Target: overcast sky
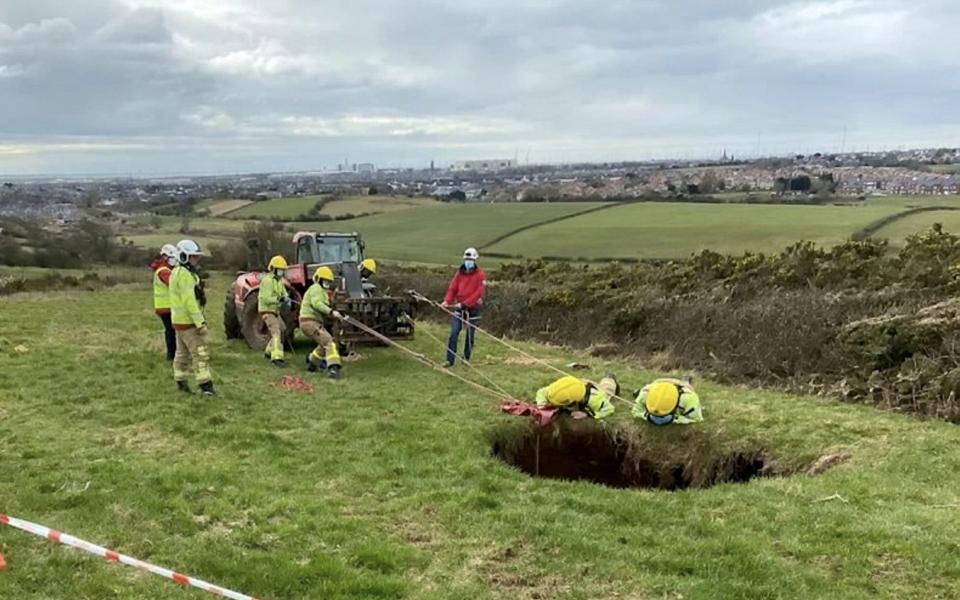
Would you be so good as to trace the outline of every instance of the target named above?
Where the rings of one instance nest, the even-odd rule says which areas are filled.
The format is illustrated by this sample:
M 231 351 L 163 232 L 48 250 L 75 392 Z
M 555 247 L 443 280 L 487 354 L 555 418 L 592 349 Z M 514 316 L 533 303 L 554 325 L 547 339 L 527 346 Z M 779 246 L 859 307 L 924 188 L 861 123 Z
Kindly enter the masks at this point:
M 825 150 L 854 149 L 960 145 L 960 49 L 960 0 L 832 0 L 809 2 L 686 0 L 394 0 L 0 0 L 0 173 L 187 173 L 330 168 L 343 160 L 412 167 L 470 158 L 515 157 L 533 162 L 590 161 L 709 156 L 728 150 L 744 155 Z

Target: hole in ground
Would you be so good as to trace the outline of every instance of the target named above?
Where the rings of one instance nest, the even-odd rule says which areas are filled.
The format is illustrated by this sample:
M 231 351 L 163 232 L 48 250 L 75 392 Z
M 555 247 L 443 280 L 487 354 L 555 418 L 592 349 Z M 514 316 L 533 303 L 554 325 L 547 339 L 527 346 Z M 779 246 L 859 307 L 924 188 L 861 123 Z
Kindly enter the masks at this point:
M 548 427 L 512 428 L 491 435 L 492 452 L 495 457 L 531 476 L 571 480 L 584 480 L 615 488 L 649 488 L 667 490 L 708 487 L 725 482 L 745 482 L 758 477 L 790 474 L 774 462 L 762 448 L 721 450 L 697 436 L 682 436 L 672 439 L 664 435 L 652 435 L 650 440 L 640 439 L 637 431 L 611 430 L 592 422 L 562 418 Z

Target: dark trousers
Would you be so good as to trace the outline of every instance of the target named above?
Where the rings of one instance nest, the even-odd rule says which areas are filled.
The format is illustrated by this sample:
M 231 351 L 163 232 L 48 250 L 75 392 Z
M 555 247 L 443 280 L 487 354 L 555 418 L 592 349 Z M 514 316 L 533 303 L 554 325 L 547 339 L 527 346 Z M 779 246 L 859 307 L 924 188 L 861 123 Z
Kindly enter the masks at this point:
M 462 308 L 456 310 L 451 323 L 451 333 L 448 341 L 447 360 L 448 364 L 454 364 L 456 358 L 459 341 L 459 336 L 465 325 L 467 330 L 465 338 L 463 355 L 464 359 L 469 361 L 471 357 L 474 345 L 476 329 L 480 320 L 480 309 L 476 308 L 470 309 Z M 464 324 L 465 320 L 469 324 Z
M 172 323 L 172 318 L 170 313 L 158 315 L 162 322 L 164 327 L 164 331 L 166 346 L 166 357 L 168 361 L 173 361 L 176 353 L 176 333 Z

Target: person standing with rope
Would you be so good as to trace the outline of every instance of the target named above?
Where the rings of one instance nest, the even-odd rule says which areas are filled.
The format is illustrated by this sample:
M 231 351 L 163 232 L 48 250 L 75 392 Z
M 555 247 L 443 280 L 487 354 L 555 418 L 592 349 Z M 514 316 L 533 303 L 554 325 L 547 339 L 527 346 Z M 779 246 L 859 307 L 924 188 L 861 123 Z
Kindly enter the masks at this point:
M 306 358 L 306 365 L 309 372 L 326 372 L 331 379 L 339 379 L 341 374 L 341 359 L 336 341 L 324 326 L 324 320 L 330 317 L 339 320 L 345 319 L 343 315 L 332 308 L 331 295 L 335 277 L 331 268 L 327 266 L 319 266 L 313 276 L 314 283 L 304 294 L 300 309 L 299 320 L 301 331 L 318 345 Z
M 446 365 L 449 369 L 454 366 L 457 355 L 460 334 L 466 323 L 466 331 L 463 355 L 464 361 L 470 361 L 474 346 L 476 329 L 480 319 L 480 313 L 484 298 L 486 285 L 485 274 L 478 266 L 479 252 L 474 248 L 467 248 L 463 255 L 463 261 L 448 288 L 441 307 L 454 309 L 446 356 Z

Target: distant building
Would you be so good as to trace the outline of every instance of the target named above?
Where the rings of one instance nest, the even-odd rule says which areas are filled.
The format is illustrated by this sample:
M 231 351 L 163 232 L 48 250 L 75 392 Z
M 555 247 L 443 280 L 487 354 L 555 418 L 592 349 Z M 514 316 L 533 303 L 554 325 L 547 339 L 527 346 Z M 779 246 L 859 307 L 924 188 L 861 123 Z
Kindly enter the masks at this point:
M 374 173 L 376 170 L 374 163 L 360 163 L 356 165 L 356 170 L 358 173 L 367 174 Z
M 451 166 L 451 170 L 456 171 L 496 171 L 513 168 L 517 166 L 516 161 L 512 159 L 485 159 L 481 160 L 456 161 Z

